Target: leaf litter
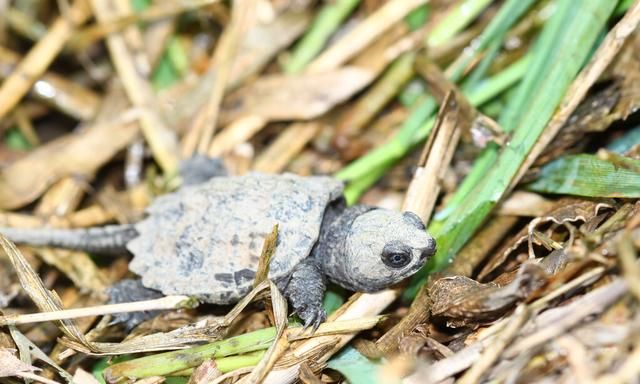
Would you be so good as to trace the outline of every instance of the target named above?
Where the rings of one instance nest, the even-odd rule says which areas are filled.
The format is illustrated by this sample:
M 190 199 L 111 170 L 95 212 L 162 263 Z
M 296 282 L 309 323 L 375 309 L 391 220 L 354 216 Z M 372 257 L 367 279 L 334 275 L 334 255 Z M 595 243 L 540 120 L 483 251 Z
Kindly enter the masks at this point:
M 67 381 L 97 382 L 220 382 L 276 383 L 307 382 L 439 382 L 528 381 L 626 382 L 640 374 L 640 268 L 637 261 L 640 236 L 638 108 L 640 1 L 586 1 L 576 5 L 569 0 L 492 2 L 488 0 L 428 1 L 189 1 L 177 3 L 77 1 L 52 6 L 43 1 L 0 4 L 0 129 L 6 137 L 0 149 L 0 218 L 11 227 L 78 227 L 136 220 L 150 200 L 176 187 L 175 171 L 181 156 L 194 152 L 219 156 L 234 173 L 251 171 L 334 174 L 347 181 L 346 199 L 417 212 L 436 236 L 440 251 L 430 266 L 408 282 L 375 294 L 330 292 L 339 307 L 315 333 L 304 332 L 288 313 L 286 300 L 270 280 L 257 279 L 254 290 L 233 308 L 202 305 L 182 296 L 107 304 L 106 289 L 130 276 L 126 255 L 108 258 L 56 249 L 17 247 L 1 236 L 0 329 L 0 382 L 9 377 L 51 383 Z M 152 315 L 129 328 L 113 320 L 123 313 L 142 311 Z M 268 260 L 277 244 L 276 227 L 261 256 L 260 276 L 267 276 Z

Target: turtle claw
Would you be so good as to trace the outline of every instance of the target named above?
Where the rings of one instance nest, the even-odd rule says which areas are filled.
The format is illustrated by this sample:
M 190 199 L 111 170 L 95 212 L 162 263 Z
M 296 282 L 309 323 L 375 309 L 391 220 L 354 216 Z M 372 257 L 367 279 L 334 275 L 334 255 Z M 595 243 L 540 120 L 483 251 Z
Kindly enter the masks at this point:
M 301 317 L 304 321 L 304 324 L 302 333 L 306 333 L 307 329 L 312 329 L 311 334 L 314 334 L 317 330 L 322 322 L 326 321 L 326 314 L 323 308 L 314 308 L 316 309 L 311 309 L 304 311 L 304 315 L 300 313 Z

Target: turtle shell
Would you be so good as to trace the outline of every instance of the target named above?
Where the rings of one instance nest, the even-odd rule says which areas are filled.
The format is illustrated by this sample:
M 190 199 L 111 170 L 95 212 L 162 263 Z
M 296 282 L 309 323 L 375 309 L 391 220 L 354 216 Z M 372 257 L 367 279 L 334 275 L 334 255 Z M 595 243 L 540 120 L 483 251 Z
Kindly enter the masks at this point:
M 271 175 L 253 173 L 245 176 L 216 177 L 203 184 L 184 187 L 177 192 L 160 197 L 147 209 L 148 217 L 135 226 L 140 235 L 126 245 L 134 256 L 129 268 L 141 276 L 144 285 L 167 294 L 182 294 L 195 296 L 207 302 L 225 304 L 237 301 L 251 289 L 265 238 L 270 234 L 275 224 L 279 225 L 277 246 L 270 264 L 269 277 L 274 280 L 289 274 L 298 263 L 309 255 L 318 238 L 324 212 L 328 204 L 342 195 L 343 185 L 336 179 L 321 176 L 303 177 L 291 174 Z

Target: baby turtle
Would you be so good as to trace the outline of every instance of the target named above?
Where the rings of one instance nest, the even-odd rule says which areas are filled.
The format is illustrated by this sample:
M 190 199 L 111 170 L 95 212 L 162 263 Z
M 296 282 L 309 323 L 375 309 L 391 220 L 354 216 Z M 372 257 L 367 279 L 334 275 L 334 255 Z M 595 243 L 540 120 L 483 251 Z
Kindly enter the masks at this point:
M 15 242 L 78 249 L 99 253 L 129 251 L 134 255 L 129 268 L 142 277 L 142 285 L 169 294 L 191 295 L 209 303 L 226 304 L 236 302 L 251 290 L 264 240 L 271 232 L 275 224 L 279 225 L 277 245 L 270 263 L 269 276 L 283 292 L 306 325 L 317 325 L 325 319 L 322 300 L 327 280 L 353 291 L 374 292 L 393 285 L 418 271 L 435 251 L 435 241 L 426 231 L 423 221 L 413 212 L 402 212 L 362 205 L 347 207 L 342 196 L 343 183 L 333 178 L 322 176 L 303 177 L 291 174 L 271 175 L 253 173 L 248 175 L 215 177 L 201 184 L 183 186 L 178 191 L 157 198 L 147 210 L 148 216 L 137 224 L 65 230 L 0 228 L 0 232 Z

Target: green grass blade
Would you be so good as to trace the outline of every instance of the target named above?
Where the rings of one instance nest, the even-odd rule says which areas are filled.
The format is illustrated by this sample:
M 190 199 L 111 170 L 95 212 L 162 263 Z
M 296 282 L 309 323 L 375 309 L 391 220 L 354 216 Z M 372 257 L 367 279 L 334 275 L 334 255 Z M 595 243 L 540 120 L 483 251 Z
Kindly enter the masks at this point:
M 413 148 L 422 142 L 428 136 L 435 121 L 435 116 L 431 116 L 425 123 L 420 126 L 408 144 L 395 138 L 386 144 L 374 150 L 364 157 L 353 162 L 350 167 L 344 169 L 336 174 L 339 179 L 350 181 L 344 193 L 349 204 L 354 203 L 363 192 L 380 178 L 384 173 Z M 475 107 L 487 102 L 513 85 L 523 76 L 527 67 L 528 58 L 523 58 L 491 78 L 485 80 L 474 90 L 466 94 L 467 98 Z
M 624 160 L 633 163 L 634 167 L 624 168 L 593 155 L 584 154 L 561 157 L 544 166 L 541 171 L 540 177 L 525 187 L 529 190 L 542 193 L 565 194 L 590 197 L 640 198 L 640 172 L 636 171 L 640 168 L 640 161 L 628 158 Z
M 349 202 L 353 202 L 391 166 L 401 158 L 418 143 L 426 138 L 431 129 L 437 105 L 433 97 L 425 97 L 422 102 L 418 101 L 416 105 L 396 136 L 390 141 L 350 164 L 335 175 L 339 178 L 353 182 L 347 188 L 346 193 Z M 478 38 L 471 49 L 466 49 L 462 54 L 447 71 L 450 75 L 450 79 L 455 82 L 460 80 L 465 69 L 478 53 L 496 41 L 502 41 L 506 32 L 529 8 L 535 2 L 531 0 L 508 0 L 501 8 L 497 15 Z M 468 88 L 465 93 L 471 100 L 474 105 L 479 105 L 489 100 L 497 95 L 496 90 L 504 91 L 504 84 L 511 85 L 521 77 L 524 61 L 519 61 L 517 65 L 513 65 L 506 69 L 504 74 L 498 74 L 488 82 L 479 82 Z M 450 24 L 447 18 L 435 28 L 428 41 L 428 45 L 436 45 L 458 32 L 455 28 L 460 28 L 461 24 L 457 23 Z M 480 10 L 479 5 L 487 3 L 466 1 L 458 4 L 457 10 L 463 10 L 465 6 L 476 11 Z M 467 23 L 471 20 L 467 17 Z
M 547 61 L 548 69 L 535 73 L 527 72 L 527 77 L 534 76 L 545 73 L 538 86 L 533 88 L 524 112 L 517 120 L 512 139 L 499 155 L 495 163 L 487 173 L 480 184 L 473 191 L 473 199 L 467 199 L 453 211 L 435 235 L 439 243 L 438 251 L 431 266 L 437 268 L 444 266 L 474 233 L 503 194 L 563 97 L 566 90 L 582 66 L 600 32 L 604 27 L 615 6 L 615 2 L 588 0 L 577 3 L 571 0 L 561 0 L 560 9 L 568 4 L 575 9 L 571 12 L 559 12 L 553 16 L 548 27 L 562 35 L 548 38 L 555 46 L 550 49 L 557 53 L 554 60 Z M 530 87 L 531 80 L 524 79 L 521 86 Z M 546 56 L 545 52 L 539 49 L 534 53 Z M 556 28 L 556 24 L 566 24 L 565 28 Z
M 307 32 L 295 46 L 289 59 L 284 66 L 284 72 L 292 74 L 301 72 L 306 66 L 323 48 L 330 37 L 350 14 L 360 2 L 360 0 L 339 0 L 325 4 L 318 14 Z
M 348 203 L 354 203 L 360 195 L 386 172 L 394 164 L 428 136 L 435 121 L 435 116 L 433 116 L 420 126 L 408 144 L 395 138 L 386 144 L 374 150 L 364 157 L 353 162 L 350 167 L 344 169 L 336 174 L 338 178 L 349 181 L 345 193 Z M 483 104 L 510 87 L 524 75 L 528 59 L 524 58 L 513 64 L 492 78 L 484 80 L 483 86 L 465 95 L 474 106 Z
M 541 34 L 535 43 L 531 54 L 533 58 L 528 70 L 528 74 L 511 99 L 499 120 L 499 122 L 503 129 L 508 132 L 513 131 L 523 110 L 529 105 L 530 97 L 541 84 L 550 68 L 549 63 L 555 61 L 561 45 L 557 43 L 556 39 L 566 34 L 570 24 L 566 22 L 571 17 L 576 10 L 570 2 L 566 1 L 560 1 L 556 3 L 556 8 L 554 16 L 550 19 L 543 29 Z
M 458 3 L 452 10 L 427 37 L 427 46 L 436 46 L 444 43 L 468 25 L 485 9 L 494 1 L 492 0 L 466 0 Z

